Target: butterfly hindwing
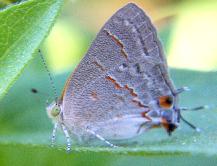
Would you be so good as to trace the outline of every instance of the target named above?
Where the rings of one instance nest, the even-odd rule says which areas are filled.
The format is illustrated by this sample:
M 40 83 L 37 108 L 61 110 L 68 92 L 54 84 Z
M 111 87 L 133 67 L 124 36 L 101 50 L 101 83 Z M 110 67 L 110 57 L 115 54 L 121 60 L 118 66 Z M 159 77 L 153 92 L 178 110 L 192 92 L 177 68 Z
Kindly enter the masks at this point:
M 161 95 L 170 95 L 174 93 L 174 89 L 173 85 L 169 79 L 166 62 L 156 31 L 148 18 L 142 10 L 133 4 L 128 4 L 115 13 L 108 21 L 101 30 L 92 44 L 86 55 L 76 69 L 68 81 L 67 86 L 63 95 L 63 115 L 70 121 L 70 125 L 76 126 L 76 124 L 82 125 L 82 120 L 85 124 L 89 123 L 93 124 L 107 121 L 119 117 L 125 117 L 125 115 L 139 115 L 144 111 L 146 111 L 150 102 L 157 99 Z

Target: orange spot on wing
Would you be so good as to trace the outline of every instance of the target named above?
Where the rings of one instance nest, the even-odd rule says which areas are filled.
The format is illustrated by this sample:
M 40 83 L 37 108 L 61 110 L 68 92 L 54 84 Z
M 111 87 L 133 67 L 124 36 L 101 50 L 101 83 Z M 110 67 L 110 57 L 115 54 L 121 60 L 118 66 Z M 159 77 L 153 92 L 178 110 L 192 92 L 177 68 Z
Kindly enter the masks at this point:
M 98 97 L 96 92 L 94 91 L 95 92 L 91 92 L 91 96 L 94 101 L 98 100 Z
M 116 80 L 109 76 L 106 76 L 106 79 L 110 81 L 114 84 L 116 89 L 121 89 L 121 87 L 116 81 Z
M 105 71 L 104 67 L 96 61 L 92 62 L 99 68 L 103 71 Z
M 147 112 L 143 112 L 141 113 L 142 117 L 143 117 L 149 120 L 149 121 L 153 120 L 148 116 L 147 117 Z
M 159 106 L 163 108 L 168 109 L 173 105 L 173 98 L 170 96 L 160 96 L 158 102 L 159 102 Z
M 169 125 L 166 119 L 164 118 L 162 118 L 161 121 L 162 126 L 168 131 L 169 129 Z
M 128 60 L 128 57 L 125 51 L 124 50 L 124 45 L 120 42 L 122 41 L 118 40 L 119 39 L 106 30 L 104 30 L 108 36 L 110 36 L 115 43 L 121 47 L 121 52 L 124 57 Z
M 138 96 L 131 87 L 130 89 L 128 85 L 125 85 L 124 88 L 128 90 L 133 97 L 137 97 Z
M 149 108 L 140 102 L 140 101 L 133 99 L 132 102 L 136 104 L 138 107 L 147 108 Z

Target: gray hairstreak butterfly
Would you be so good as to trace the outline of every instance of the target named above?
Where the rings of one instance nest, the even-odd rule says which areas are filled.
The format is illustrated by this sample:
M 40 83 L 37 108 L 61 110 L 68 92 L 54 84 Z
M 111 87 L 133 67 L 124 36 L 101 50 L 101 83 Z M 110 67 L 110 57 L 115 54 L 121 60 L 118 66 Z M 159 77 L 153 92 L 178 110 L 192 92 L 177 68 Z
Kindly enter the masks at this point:
M 169 135 L 178 127 L 181 119 L 195 129 L 199 130 L 183 118 L 180 113 L 181 109 L 178 105 L 178 95 L 188 89 L 185 87 L 178 89 L 175 88 L 169 76 L 167 64 L 157 33 L 148 16 L 138 7 L 134 4 L 130 3 L 117 11 L 105 24 L 100 31 L 86 54 L 68 80 L 60 98 L 47 107 L 47 114 L 54 120 L 55 124 L 52 137 L 52 145 L 55 140 L 56 130 L 58 126 L 63 130 L 67 140 L 67 150 L 71 149 L 71 138 L 78 139 L 86 139 L 94 137 L 103 141 L 110 146 L 115 147 L 109 140 L 120 140 L 129 139 L 139 135 L 155 127 L 161 127 L 165 128 Z M 196 110 L 204 107 L 197 107 Z

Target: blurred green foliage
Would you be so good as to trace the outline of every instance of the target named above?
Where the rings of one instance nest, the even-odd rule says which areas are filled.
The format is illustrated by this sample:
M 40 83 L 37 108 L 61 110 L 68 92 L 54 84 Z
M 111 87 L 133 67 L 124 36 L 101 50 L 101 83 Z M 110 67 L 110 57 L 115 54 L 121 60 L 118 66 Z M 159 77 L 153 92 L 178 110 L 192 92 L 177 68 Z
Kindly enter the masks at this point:
M 171 67 L 188 69 L 195 70 L 206 71 L 217 70 L 217 49 L 216 45 L 217 41 L 217 1 L 197 1 L 197 3 L 190 2 L 183 4 L 180 8 L 179 16 L 178 17 L 174 24 L 175 24 L 171 37 L 170 44 L 171 44 L 170 49 L 168 53 L 168 61 Z
M 85 163 L 89 163 L 103 165 L 130 165 L 133 163 L 140 165 L 148 164 L 146 165 L 158 165 L 163 162 L 167 165 L 173 165 L 173 158 L 181 162 L 180 165 L 186 163 L 191 164 L 200 164 L 204 160 L 212 164 L 216 159 L 217 139 L 216 127 L 217 121 L 217 115 L 215 109 L 207 110 L 196 112 L 184 112 L 182 115 L 194 124 L 202 129 L 202 133 L 197 133 L 183 123 L 180 126 L 170 138 L 163 129 L 153 130 L 133 140 L 127 145 L 123 145 L 116 150 L 106 146 L 102 147 L 81 147 L 74 145 L 72 149 L 72 154 L 67 154 L 65 150 L 65 139 L 61 131 L 57 133 L 57 143 L 55 148 L 50 148 L 50 138 L 53 126 L 45 111 L 46 104 L 46 100 L 53 101 L 53 96 L 47 96 L 52 92 L 47 74 L 41 64 L 39 57 L 36 57 L 28 66 L 22 75 L 10 90 L 6 97 L 1 101 L 0 122 L 0 153 L 4 158 L 0 157 L 0 161 L 8 164 L 17 162 L 27 165 L 32 162 L 36 164 L 39 157 L 41 165 L 51 164 L 57 166 L 59 162 L 64 161 L 61 165 L 68 165 L 73 162 L 76 165 L 81 165 Z M 188 85 L 193 91 L 186 93 L 181 96 L 181 106 L 186 106 L 191 107 L 206 104 L 213 104 L 216 100 L 216 93 L 211 93 L 216 91 L 216 73 L 204 73 L 180 70 L 171 70 L 172 77 L 178 87 Z M 65 81 L 70 73 L 66 73 L 53 77 L 60 93 Z M 40 92 L 37 94 L 31 94 L 31 88 L 36 88 Z M 209 80 L 209 85 L 206 81 Z M 16 157 L 22 155 L 20 158 Z
M 74 145 L 71 154 L 65 153 L 65 139 L 62 132 L 58 132 L 57 146 L 53 148 L 50 147 L 50 138 L 53 125 L 46 115 L 46 100 L 52 101 L 54 97 L 47 74 L 38 55 L 35 53 L 35 59 L 28 63 L 32 56 L 34 51 L 26 53 L 22 60 L 19 52 L 15 52 L 16 57 L 11 60 L 11 65 L 16 68 L 19 61 L 22 61 L 22 66 L 28 65 L 18 80 L 10 90 L 4 89 L 9 92 L 0 103 L 0 165 L 93 165 L 127 165 L 215 165 L 217 157 L 217 135 L 216 131 L 217 119 L 216 109 L 205 110 L 197 112 L 183 112 L 183 116 L 194 124 L 202 129 L 202 133 L 197 133 L 182 123 L 172 136 L 168 137 L 166 133 L 161 129 L 153 130 L 131 141 L 132 142 L 117 149 L 113 149 L 109 147 L 81 147 Z M 119 1 L 114 0 L 106 1 L 90 0 L 92 1 L 68 1 L 65 6 L 63 13 L 57 22 L 43 46 L 43 51 L 45 54 L 50 68 L 54 75 L 54 79 L 59 95 L 63 87 L 68 76 L 85 53 L 96 33 L 107 19 L 120 7 L 130 1 Z M 178 46 L 173 43 L 177 43 L 182 46 L 184 41 L 182 37 L 186 30 L 192 29 L 185 25 L 192 23 L 193 17 L 199 17 L 198 13 L 202 12 L 204 4 L 197 1 L 174 1 L 169 0 L 161 1 L 139 1 L 135 1 L 150 14 L 159 30 L 161 39 L 169 55 L 169 61 L 171 65 L 180 60 L 173 57 L 178 53 L 174 51 Z M 207 104 L 216 105 L 217 93 L 216 85 L 217 81 L 216 72 L 201 72 L 204 68 L 196 67 L 195 71 L 171 69 L 171 75 L 177 87 L 188 86 L 193 90 L 181 95 L 180 101 L 180 105 L 190 107 Z M 215 42 L 215 31 L 211 41 L 209 38 L 209 42 L 204 42 L 205 49 L 211 49 L 208 44 Z M 35 50 L 47 32 L 46 30 L 31 49 Z M 206 11 L 210 11 L 217 5 L 206 2 Z M 49 6 L 43 8 L 39 5 L 40 11 L 37 7 L 37 13 L 42 11 L 46 12 Z M 8 86 L 10 82 L 3 82 L 0 80 L 0 87 L 4 86 Z M 31 88 L 35 88 L 40 92 L 37 94 L 31 94 Z M 19 42 L 16 49 L 11 51 L 22 49 L 26 50 Z M 50 17 L 53 18 L 58 11 L 57 7 Z M 8 77 L 7 71 L 2 73 L 2 65 L 0 65 L 2 75 Z M 49 30 L 50 24 L 44 24 L 39 27 L 45 27 Z M 190 49 L 200 51 L 196 44 Z M 207 14 L 208 17 L 215 23 L 215 19 L 211 15 Z M 31 18 L 27 14 L 26 19 L 33 19 L 35 18 L 30 14 Z M 27 36 L 31 39 L 36 39 L 36 36 Z M 187 66 L 177 66 L 187 69 L 191 68 Z M 209 67 L 209 61 L 203 61 Z M 21 72 L 21 68 L 17 69 L 17 74 Z M 39 28 L 32 26 L 32 31 Z M 214 51 L 208 54 L 216 54 L 214 46 Z M 214 60 L 211 60 L 212 64 L 212 70 L 214 70 L 213 65 Z M 13 83 L 15 81 L 14 77 L 10 77 Z M 185 37 L 190 40 L 191 34 Z M 17 34 L 26 32 L 19 30 Z M 209 58 L 217 58 L 210 55 Z M 34 0 L 30 0 L 29 3 L 34 2 Z M 5 35 L 2 30 L 0 34 Z M 197 62 L 193 59 L 191 63 Z M 10 10 L 13 12 L 13 5 Z M 201 31 L 194 31 L 201 34 Z M 185 47 L 184 51 L 189 52 Z
M 0 26 L 0 64 L 1 68 L 0 73 L 0 98 L 4 95 L 9 88 L 21 72 L 24 67 L 32 57 L 34 52 L 35 52 L 43 40 L 47 35 L 51 26 L 52 26 L 60 8 L 63 2 L 62 0 L 50 0 L 45 2 L 43 1 L 29 0 L 24 3 L 15 5 L 1 11 L 0 16 L 1 23 Z

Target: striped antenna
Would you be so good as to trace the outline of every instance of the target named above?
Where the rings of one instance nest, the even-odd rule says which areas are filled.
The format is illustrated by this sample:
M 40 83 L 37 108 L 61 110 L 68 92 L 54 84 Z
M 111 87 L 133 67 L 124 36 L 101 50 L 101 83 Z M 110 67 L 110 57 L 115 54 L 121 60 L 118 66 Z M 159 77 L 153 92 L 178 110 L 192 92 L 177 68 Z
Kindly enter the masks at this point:
M 43 64 L 45 68 L 47 73 L 48 73 L 48 76 L 50 81 L 51 87 L 52 87 L 55 98 L 56 104 L 58 104 L 57 100 L 58 102 L 58 99 L 57 90 L 55 86 L 53 78 L 49 70 L 44 57 L 40 49 L 38 51 L 41 58 Z

